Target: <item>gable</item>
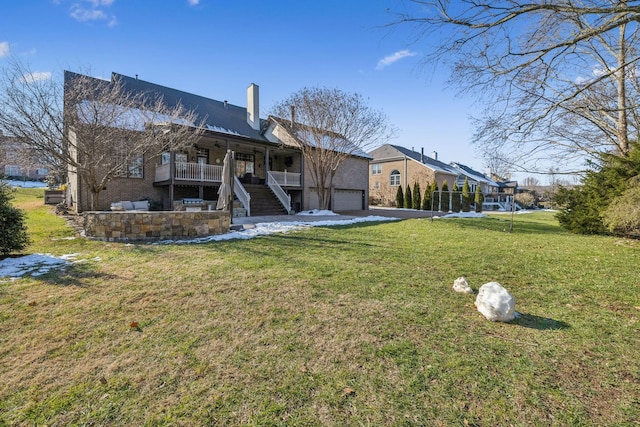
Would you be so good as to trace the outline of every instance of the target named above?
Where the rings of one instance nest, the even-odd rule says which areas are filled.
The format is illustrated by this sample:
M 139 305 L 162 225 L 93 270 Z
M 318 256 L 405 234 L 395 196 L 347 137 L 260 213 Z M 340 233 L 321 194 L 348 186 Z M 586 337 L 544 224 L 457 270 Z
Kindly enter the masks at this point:
M 458 163 L 453 162 L 451 165 L 460 172 L 461 176 L 467 177 L 469 180 L 488 185 L 490 187 L 498 187 L 499 185 L 494 181 L 489 178 L 480 172 L 476 171 L 465 165 Z
M 373 163 L 388 161 L 397 161 L 405 158 L 416 162 L 430 169 L 435 172 L 457 176 L 459 173 L 452 167 L 421 153 L 416 152 L 400 146 L 390 144 L 386 144 L 373 150 L 369 153 L 373 158 Z
M 292 135 L 283 123 L 291 123 L 290 121 L 277 117 L 270 116 L 268 120 L 270 121 L 266 134 L 273 137 L 269 139 L 275 139 L 284 144 L 298 149 L 302 143 L 300 141 L 299 135 Z M 333 151 L 345 153 L 351 156 L 371 160 L 372 158 L 370 155 L 340 136 L 335 137 L 343 143 L 341 144 L 337 144 L 342 146 L 343 150 L 333 150 Z M 317 147 L 326 148 L 326 146 L 319 141 L 312 140 L 308 142 L 311 147 Z

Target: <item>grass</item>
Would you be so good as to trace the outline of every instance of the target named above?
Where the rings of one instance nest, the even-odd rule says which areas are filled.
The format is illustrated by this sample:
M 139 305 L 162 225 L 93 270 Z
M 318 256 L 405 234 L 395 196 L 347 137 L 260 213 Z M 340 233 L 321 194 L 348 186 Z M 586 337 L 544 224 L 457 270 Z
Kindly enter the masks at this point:
M 62 219 L 51 214 L 38 193 L 21 192 L 15 202 L 27 211 L 34 252 L 56 254 L 79 253 L 83 262 L 49 275 L 0 282 L 0 425 L 240 425 L 253 426 L 326 425 L 627 426 L 640 424 L 640 306 L 637 267 L 640 263 L 639 242 L 599 236 L 578 236 L 562 232 L 549 212 L 517 216 L 511 234 L 507 217 L 493 216 L 484 219 L 422 220 L 318 228 L 248 240 L 194 245 L 134 245 L 63 239 L 73 234 Z M 473 296 L 453 293 L 453 279 L 464 275 L 475 290 L 486 281 L 500 281 L 515 297 L 521 318 L 510 324 L 488 322 L 475 309 Z

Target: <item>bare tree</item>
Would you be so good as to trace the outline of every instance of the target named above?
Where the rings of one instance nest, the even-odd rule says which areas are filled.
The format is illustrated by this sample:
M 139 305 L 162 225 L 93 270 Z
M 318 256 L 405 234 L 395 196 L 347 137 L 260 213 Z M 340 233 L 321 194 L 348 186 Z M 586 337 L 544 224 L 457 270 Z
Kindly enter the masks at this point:
M 20 174 L 23 176 L 33 176 L 36 169 L 41 168 L 48 168 L 48 165 L 43 164 L 38 158 L 34 156 L 32 150 L 15 138 L 4 136 L 0 131 L 0 163 L 14 165 L 20 167 Z M 0 171 L 1 176 L 4 171 Z
M 186 110 L 180 105 L 167 106 L 161 97 L 153 93 L 130 92 L 119 80 L 106 81 L 79 74 L 67 72 L 63 83 L 52 79 L 38 79 L 26 65 L 12 58 L 0 77 L 0 129 L 24 143 L 41 159 L 75 173 L 88 188 L 91 194 L 91 209 L 97 209 L 100 193 L 107 183 L 116 177 L 139 173 L 144 165 L 158 156 L 167 148 L 175 149 L 193 144 L 202 131 L 194 113 Z
M 365 152 L 390 138 L 394 131 L 389 125 L 386 115 L 369 107 L 361 95 L 346 93 L 338 89 L 318 88 L 304 88 L 273 106 L 272 117 L 292 135 L 305 160 L 305 166 L 310 173 L 314 185 L 318 190 L 319 204 L 321 209 L 328 209 L 333 180 L 338 169 L 350 156 L 367 156 Z M 282 119 L 290 116 L 290 120 Z
M 410 0 L 419 9 L 401 14 L 396 24 L 415 24 L 419 40 L 435 35 L 447 35 L 429 58 L 447 61 L 453 68 L 452 78 L 464 91 L 473 91 L 488 103 L 475 138 L 485 153 L 501 152 L 523 171 L 539 172 L 547 168 L 550 158 L 555 166 L 575 164 L 605 151 L 626 155 L 629 150 L 629 139 L 637 139 L 638 123 L 637 116 L 639 96 L 637 64 L 640 57 L 638 49 L 640 5 L 626 0 L 564 0 L 523 2 L 516 0 L 479 1 L 475 0 Z
M 522 187 L 534 190 L 535 189 L 541 185 L 539 180 L 537 178 L 533 177 L 526 177 L 523 181 L 521 185 L 522 185 Z

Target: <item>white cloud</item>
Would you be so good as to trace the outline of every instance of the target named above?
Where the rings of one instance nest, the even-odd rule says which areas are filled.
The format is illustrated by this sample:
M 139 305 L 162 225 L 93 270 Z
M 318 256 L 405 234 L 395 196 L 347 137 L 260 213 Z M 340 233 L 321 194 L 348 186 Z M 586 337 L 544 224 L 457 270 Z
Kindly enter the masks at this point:
M 7 42 L 0 42 L 0 58 L 1 58 L 8 55 L 10 51 L 9 43 Z
M 89 3 L 95 8 L 102 6 L 111 6 L 114 2 L 114 0 L 83 0 L 88 3 Z
M 594 65 L 591 71 L 591 76 L 587 77 L 581 75 L 577 77 L 573 82 L 577 85 L 585 85 L 595 80 L 606 76 L 615 70 L 602 65 Z
M 102 20 L 107 21 L 107 25 L 110 27 L 117 25 L 117 21 L 115 15 L 110 15 L 103 9 L 109 7 L 113 4 L 115 0 L 82 0 L 73 4 L 70 9 L 70 14 L 76 21 L 83 22 Z
M 22 76 L 22 78 L 23 82 L 28 83 L 26 84 L 33 83 L 39 81 L 47 80 L 51 79 L 53 73 L 49 72 L 33 72 Z
M 404 58 L 409 57 L 415 56 L 418 54 L 409 50 L 405 49 L 406 50 L 401 50 L 389 55 L 378 61 L 376 69 L 380 70 Z
M 188 4 L 191 6 L 197 6 L 199 4 L 200 0 L 188 0 Z
M 97 9 L 87 9 L 78 4 L 74 4 L 71 9 L 71 16 L 78 21 L 82 22 L 94 20 L 106 19 L 107 15 L 101 10 Z

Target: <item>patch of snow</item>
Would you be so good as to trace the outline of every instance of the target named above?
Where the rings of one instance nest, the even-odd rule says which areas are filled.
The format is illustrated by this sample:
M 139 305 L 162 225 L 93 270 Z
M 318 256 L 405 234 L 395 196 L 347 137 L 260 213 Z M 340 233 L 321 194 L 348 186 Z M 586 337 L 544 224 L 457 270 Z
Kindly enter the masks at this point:
M 70 264 L 80 254 L 69 254 L 56 257 L 50 254 L 34 254 L 21 257 L 9 258 L 0 261 L 0 277 L 17 278 L 25 275 L 38 276 L 45 274 L 54 269 L 58 269 L 63 268 Z
M 290 222 L 279 222 L 259 223 L 252 227 L 237 231 L 233 231 L 225 234 L 209 236 L 201 238 L 185 240 L 165 240 L 156 242 L 152 244 L 194 244 L 237 239 L 248 239 L 276 233 L 285 233 L 317 226 L 336 226 L 367 222 L 388 221 L 400 220 L 399 219 L 379 216 L 369 216 L 343 220 L 296 221 Z M 0 261 L 0 278 L 16 279 L 25 275 L 38 276 L 49 272 L 54 269 L 63 269 L 72 263 L 79 263 L 85 260 L 75 260 L 81 254 L 75 253 L 56 257 L 50 254 L 35 254 L 14 258 L 7 258 Z M 313 215 L 336 215 L 329 211 L 318 211 Z M 101 257 L 97 256 L 92 261 L 101 261 Z M 124 246 L 135 246 L 129 243 Z
M 313 210 L 302 211 L 296 214 L 297 215 L 303 216 L 307 215 L 320 216 L 335 216 L 339 215 L 330 210 L 321 210 L 315 209 Z
M 242 136 L 239 132 L 222 127 L 214 125 L 206 124 L 205 127 L 208 131 L 209 130 L 221 133 L 229 134 L 233 135 Z
M 181 117 L 171 117 L 168 115 L 145 109 L 136 108 L 98 101 L 88 100 L 84 100 L 77 104 L 77 112 L 80 118 L 81 122 L 90 124 L 99 123 L 105 126 L 116 128 L 140 131 L 144 131 L 147 124 L 158 125 L 162 125 L 170 123 L 187 126 L 194 127 L 196 124 Z
M 448 218 L 481 218 L 486 217 L 486 214 L 482 213 L 470 212 L 461 212 L 457 213 L 453 213 L 447 214 L 440 216 L 435 216 L 432 218 L 439 218 L 437 219 Z
M 279 222 L 257 223 L 255 226 L 238 231 L 232 231 L 225 234 L 208 236 L 194 239 L 176 240 L 164 240 L 152 243 L 155 244 L 192 244 L 205 243 L 215 241 L 223 241 L 235 239 L 249 239 L 261 236 L 277 233 L 286 233 L 318 226 L 336 226 L 367 222 L 390 221 L 399 220 L 399 218 L 392 218 L 380 216 L 367 216 L 344 220 L 296 221 Z M 331 212 L 329 211 L 317 211 L 320 212 Z
M 7 184 L 11 187 L 34 188 L 47 188 L 47 185 L 45 183 L 38 181 L 31 181 L 11 180 L 1 180 L 2 182 Z

